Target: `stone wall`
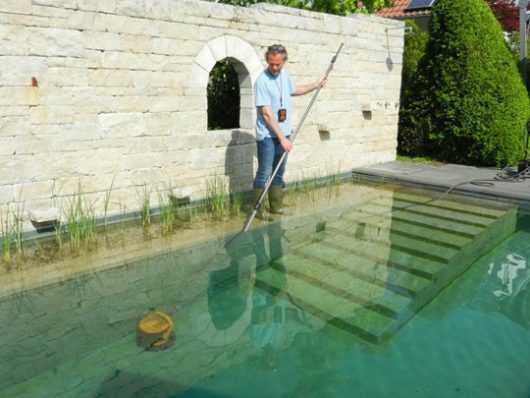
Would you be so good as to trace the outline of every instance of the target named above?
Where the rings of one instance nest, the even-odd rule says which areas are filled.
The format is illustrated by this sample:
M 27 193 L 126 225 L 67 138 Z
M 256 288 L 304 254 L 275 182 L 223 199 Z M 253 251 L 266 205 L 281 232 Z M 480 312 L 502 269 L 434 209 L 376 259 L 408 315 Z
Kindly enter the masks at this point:
M 17 207 L 29 211 L 64 206 L 80 190 L 101 214 L 105 196 L 110 192 L 110 213 L 140 209 L 140 192 L 146 189 L 155 193 L 172 190 L 176 196 L 204 197 L 206 181 L 218 177 L 224 178 L 232 191 L 249 190 L 256 167 L 254 133 L 253 83 L 265 65 L 263 54 L 267 45 L 280 42 L 288 48 L 289 58 L 286 68 L 298 83 L 310 83 L 325 72 L 340 43 L 345 43 L 326 88 L 321 91 L 299 135 L 289 162 L 287 181 L 348 171 L 356 167 L 395 159 L 403 45 L 402 23 L 365 15 L 340 17 L 263 4 L 242 8 L 195 0 L 16 0 L 0 0 L 0 210 Z M 206 90 L 209 74 L 216 62 L 226 58 L 231 61 L 239 75 L 241 99 L 240 129 L 208 131 Z M 311 98 L 307 95 L 294 98 L 294 126 L 302 115 Z

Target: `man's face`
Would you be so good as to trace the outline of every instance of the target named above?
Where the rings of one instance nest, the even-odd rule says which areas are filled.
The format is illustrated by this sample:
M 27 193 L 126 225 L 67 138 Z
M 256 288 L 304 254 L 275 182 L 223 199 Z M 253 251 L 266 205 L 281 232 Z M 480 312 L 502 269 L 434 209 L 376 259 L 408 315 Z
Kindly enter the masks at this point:
M 268 68 L 266 69 L 274 76 L 275 76 L 279 75 L 284 64 L 284 55 L 282 54 L 269 54 L 267 57 Z

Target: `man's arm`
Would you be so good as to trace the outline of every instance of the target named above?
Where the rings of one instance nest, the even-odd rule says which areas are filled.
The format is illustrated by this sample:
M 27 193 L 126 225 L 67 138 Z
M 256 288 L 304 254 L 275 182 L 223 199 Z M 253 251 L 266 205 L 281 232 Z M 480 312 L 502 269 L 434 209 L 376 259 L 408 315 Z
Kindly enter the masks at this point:
M 292 146 L 291 142 L 285 137 L 278 124 L 270 106 L 267 105 L 263 106 L 259 106 L 257 111 L 261 113 L 269 129 L 276 137 L 279 141 L 283 149 L 288 153 L 292 150 Z
M 298 86 L 296 86 L 296 88 L 292 95 L 293 96 L 305 95 L 306 94 L 317 89 L 318 87 L 323 86 L 325 85 L 327 81 L 326 77 L 321 77 L 320 79 L 313 83 L 306 84 Z

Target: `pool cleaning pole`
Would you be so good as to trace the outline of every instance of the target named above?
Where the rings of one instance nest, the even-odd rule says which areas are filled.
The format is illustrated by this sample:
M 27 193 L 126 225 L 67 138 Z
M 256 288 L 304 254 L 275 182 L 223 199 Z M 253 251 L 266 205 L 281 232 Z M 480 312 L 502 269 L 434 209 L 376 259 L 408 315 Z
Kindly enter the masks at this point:
M 270 177 L 263 191 L 255 205 L 253 210 L 250 216 L 244 226 L 242 232 L 246 232 L 254 219 L 259 209 L 272 182 L 287 154 L 285 151 L 273 172 Z M 291 137 L 291 144 L 295 139 L 301 127 L 322 87 L 320 83 L 318 87 L 313 95 L 305 111 L 298 124 Z M 342 48 L 344 43 L 341 43 L 336 53 L 333 57 L 329 66 L 325 74 L 326 80 Z

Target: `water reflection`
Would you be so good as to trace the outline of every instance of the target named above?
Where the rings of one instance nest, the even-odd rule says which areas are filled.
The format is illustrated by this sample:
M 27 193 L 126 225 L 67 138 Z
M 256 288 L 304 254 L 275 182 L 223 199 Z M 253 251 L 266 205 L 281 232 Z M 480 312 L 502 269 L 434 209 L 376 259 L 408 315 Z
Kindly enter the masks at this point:
M 526 258 L 513 251 L 512 253 L 507 254 L 503 262 L 499 264 L 492 262 L 489 265 L 488 273 L 492 278 L 491 283 L 493 283 L 496 288 L 492 290 L 492 294 L 499 299 L 503 299 L 508 297 L 517 295 L 527 284 L 530 279 L 530 271 L 527 267 L 527 263 Z
M 283 231 L 281 222 L 273 222 L 264 227 L 247 232 L 228 244 L 226 250 L 229 257 L 229 265 L 222 269 L 210 272 L 208 284 L 208 308 L 213 322 L 218 330 L 228 329 L 248 310 L 246 306 L 250 301 L 250 322 L 248 329 L 248 336 L 253 347 L 260 350 L 259 355 L 261 365 L 270 371 L 276 371 L 276 352 L 289 347 L 298 331 L 309 331 L 303 313 L 293 302 L 291 298 L 285 291 L 288 280 L 287 269 L 283 261 Z M 268 273 L 267 284 L 260 281 L 260 273 Z

